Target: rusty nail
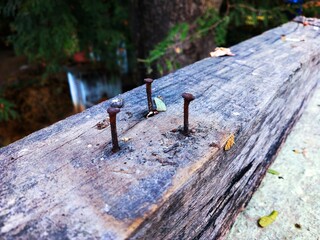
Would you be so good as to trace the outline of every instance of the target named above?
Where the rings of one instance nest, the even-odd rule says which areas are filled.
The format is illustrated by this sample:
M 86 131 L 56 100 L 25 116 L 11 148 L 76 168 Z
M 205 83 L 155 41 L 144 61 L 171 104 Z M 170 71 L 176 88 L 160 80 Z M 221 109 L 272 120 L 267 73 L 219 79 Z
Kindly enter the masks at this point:
M 150 78 L 145 78 L 147 79 L 144 79 L 145 84 L 146 82 L 146 91 L 147 95 L 148 107 L 149 112 L 153 111 L 152 97 L 151 94 L 152 94 L 151 85 L 153 81 L 154 80 Z
M 189 131 L 189 124 L 188 120 L 189 116 L 189 103 L 195 99 L 195 98 L 192 94 L 188 93 L 183 93 L 182 96 L 184 99 L 184 126 L 183 133 L 186 135 L 188 135 Z
M 113 149 L 112 147 L 112 152 L 115 153 L 119 151 L 120 150 L 118 142 L 117 132 L 116 125 L 116 114 L 120 112 L 120 110 L 119 108 L 109 107 L 107 110 L 108 114 L 109 112 L 110 121 L 111 131 L 112 141 Z

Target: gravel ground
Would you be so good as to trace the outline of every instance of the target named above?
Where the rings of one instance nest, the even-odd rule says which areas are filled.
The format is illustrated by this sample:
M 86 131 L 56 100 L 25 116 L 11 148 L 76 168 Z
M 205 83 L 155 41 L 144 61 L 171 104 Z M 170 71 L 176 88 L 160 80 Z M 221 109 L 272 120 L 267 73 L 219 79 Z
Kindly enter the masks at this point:
M 280 173 L 280 175 L 274 175 L 268 172 L 263 180 L 259 188 L 250 201 L 246 209 L 239 215 L 226 240 L 303 240 L 320 240 L 320 86 L 319 86 L 307 107 L 301 118 L 293 128 L 274 163 L 270 168 Z M 260 228 L 257 223 L 260 217 L 270 214 L 274 210 L 278 211 L 279 215 L 272 224 L 264 228 Z

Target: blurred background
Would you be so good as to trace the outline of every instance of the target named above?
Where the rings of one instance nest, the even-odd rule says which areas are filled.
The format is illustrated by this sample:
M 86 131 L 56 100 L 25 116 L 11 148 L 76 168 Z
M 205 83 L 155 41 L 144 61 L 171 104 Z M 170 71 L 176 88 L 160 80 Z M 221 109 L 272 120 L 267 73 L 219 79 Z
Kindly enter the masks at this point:
M 8 1 L 0 0 L 0 147 L 4 146 L 42 128 L 142 84 L 145 77 L 158 78 L 182 67 L 209 56 L 209 52 L 217 46 L 228 47 L 290 20 L 297 15 L 320 17 L 320 1 L 284 0 L 249 1 L 229 0 L 80 0 L 12 0 Z

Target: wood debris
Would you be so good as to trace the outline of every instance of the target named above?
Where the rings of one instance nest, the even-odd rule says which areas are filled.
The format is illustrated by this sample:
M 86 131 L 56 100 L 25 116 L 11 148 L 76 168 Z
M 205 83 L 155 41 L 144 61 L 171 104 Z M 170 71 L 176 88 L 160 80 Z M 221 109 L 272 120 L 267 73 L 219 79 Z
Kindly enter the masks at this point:
M 229 56 L 234 56 L 236 55 L 232 53 L 230 49 L 231 48 L 218 47 L 212 52 L 210 52 L 210 56 L 213 57 Z

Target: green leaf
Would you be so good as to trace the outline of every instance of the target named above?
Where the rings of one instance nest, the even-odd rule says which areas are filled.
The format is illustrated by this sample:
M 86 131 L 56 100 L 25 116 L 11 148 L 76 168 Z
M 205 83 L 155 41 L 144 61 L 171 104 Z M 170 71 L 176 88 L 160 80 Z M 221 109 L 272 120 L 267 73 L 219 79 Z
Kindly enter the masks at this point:
M 274 175 L 279 175 L 281 174 L 277 171 L 272 169 L 268 169 L 267 172 Z
M 119 68 L 116 60 L 117 56 L 117 50 L 120 44 L 129 40 L 131 34 L 128 22 L 129 17 L 128 12 L 129 5 L 128 1 L 122 1 L 110 0 L 106 1 L 98 0 L 86 0 L 78 1 L 68 0 L 64 1 L 16 0 L 11 0 L 0 3 L 0 15 L 9 16 L 11 24 L 12 34 L 9 38 L 17 54 L 26 55 L 31 62 L 45 63 L 48 69 L 52 69 L 61 70 L 61 66 L 67 64 L 74 53 L 79 51 L 92 52 L 100 57 L 102 64 L 111 70 Z
M 186 24 L 182 24 L 181 27 L 182 28 L 181 31 L 181 36 L 180 34 L 181 41 L 184 41 L 186 38 L 188 34 L 189 29 L 189 25 L 185 23 Z
M 171 72 L 173 70 L 173 66 L 171 61 L 167 59 L 164 61 L 166 62 L 166 66 L 169 72 Z
M 158 63 L 157 65 L 156 63 L 157 70 L 159 71 L 160 75 L 163 75 L 164 74 L 164 70 L 162 66 L 160 66 L 162 65 Z
M 254 27 L 255 26 L 257 25 L 257 17 L 256 13 L 252 12 L 251 15 Z
M 16 119 L 18 117 L 18 113 L 14 110 L 15 106 L 13 103 L 5 99 L 1 98 L 0 99 L 0 122 L 3 121 L 7 121 L 11 119 Z
M 263 228 L 268 226 L 274 222 L 278 215 L 278 212 L 274 210 L 270 215 L 261 217 L 258 221 L 259 226 Z
M 225 17 L 221 23 L 216 27 L 215 32 L 215 44 L 216 42 L 217 46 L 221 46 L 225 44 L 226 40 L 227 33 L 227 29 L 229 22 L 230 18 L 229 17 Z
M 160 112 L 162 111 L 166 111 L 166 106 L 164 102 L 158 97 L 154 97 L 154 101 L 156 106 L 156 110 Z

